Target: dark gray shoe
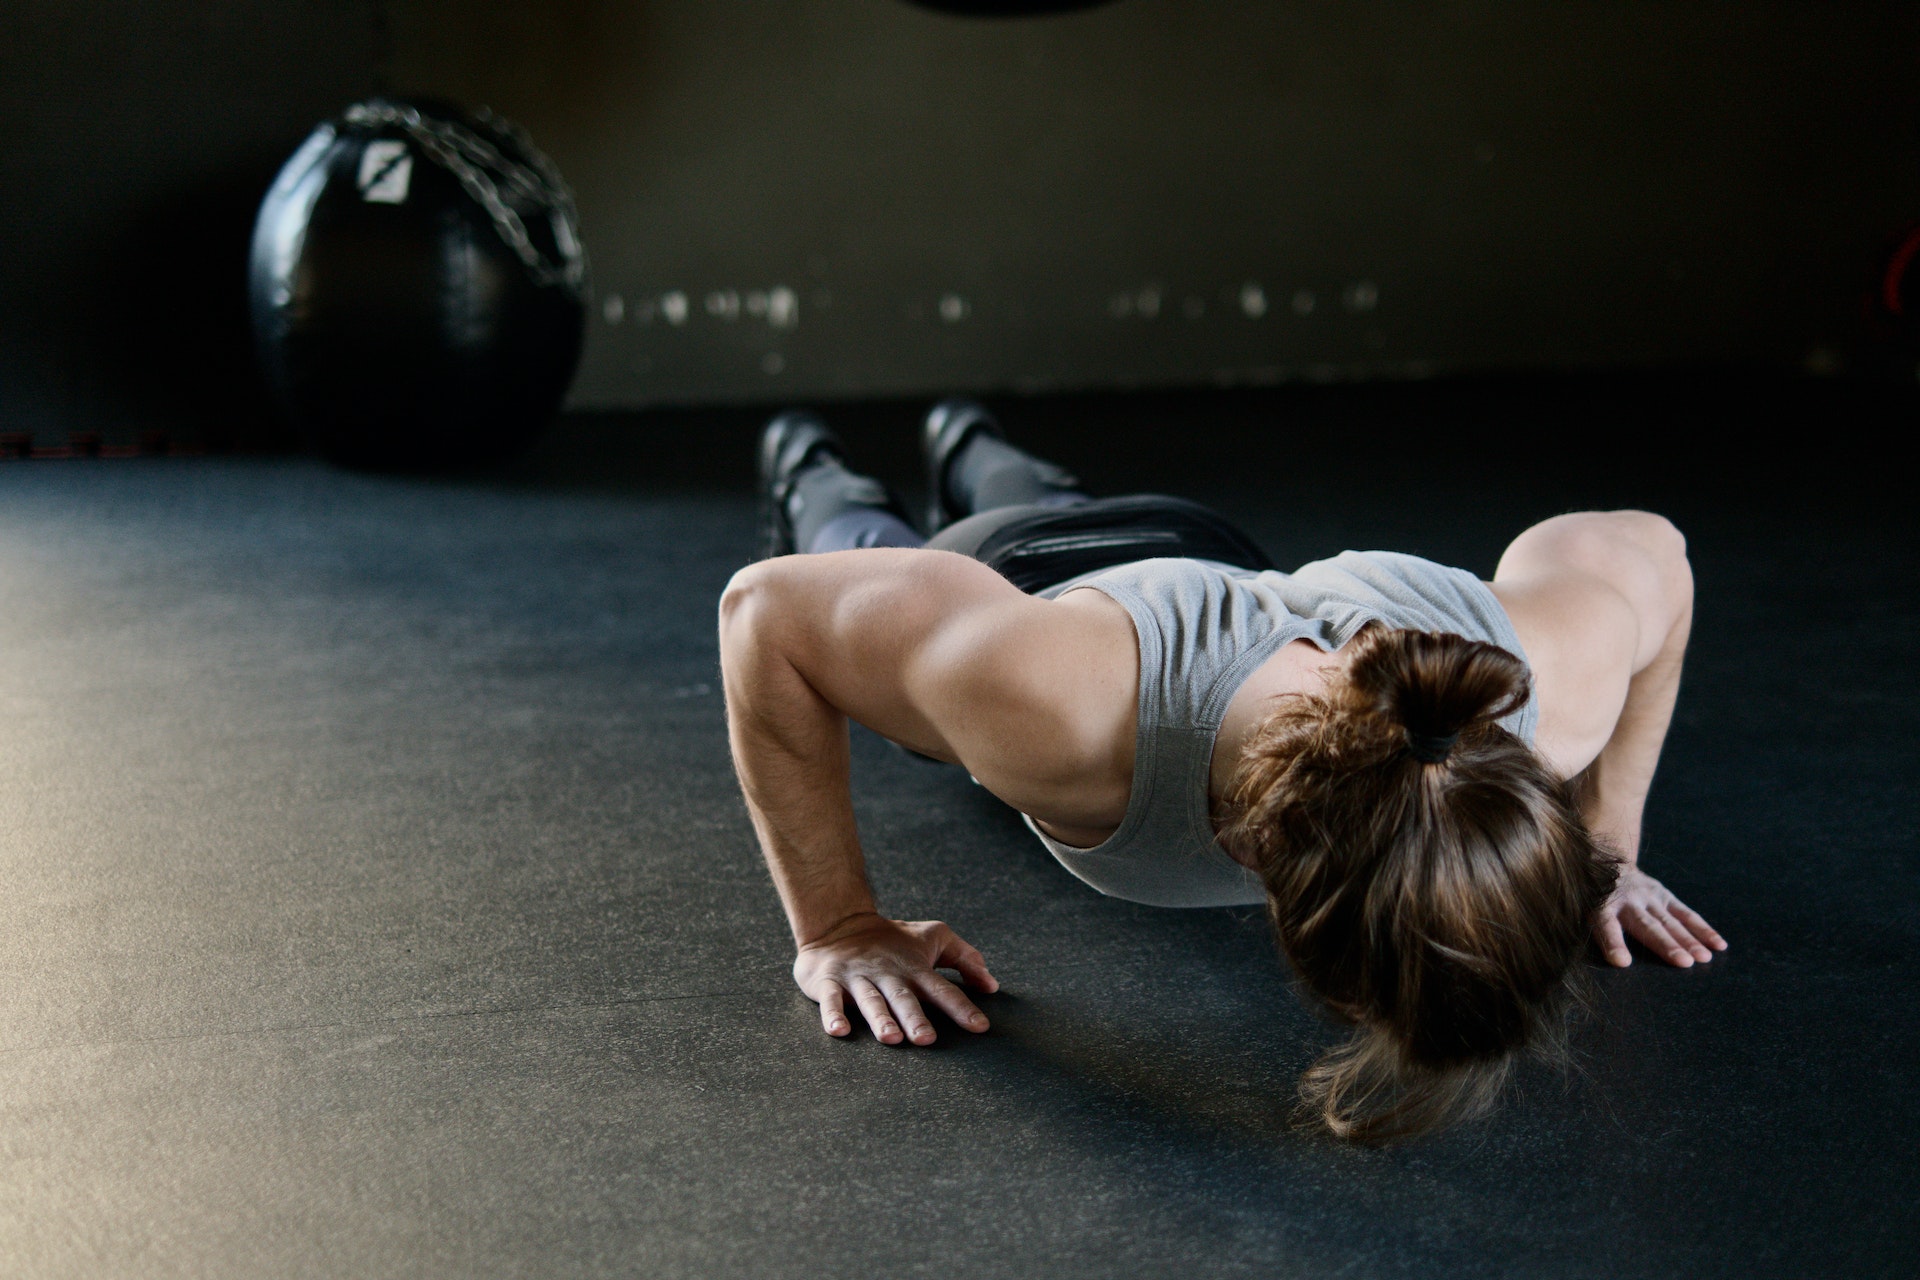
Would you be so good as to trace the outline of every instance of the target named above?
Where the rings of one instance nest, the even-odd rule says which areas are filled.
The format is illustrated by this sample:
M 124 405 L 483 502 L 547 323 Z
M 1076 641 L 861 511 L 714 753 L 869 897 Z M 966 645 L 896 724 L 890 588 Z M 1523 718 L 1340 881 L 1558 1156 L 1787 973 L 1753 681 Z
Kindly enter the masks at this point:
M 923 423 L 921 443 L 928 493 L 924 532 L 930 536 L 954 521 L 970 513 L 959 509 L 950 501 L 946 487 L 946 476 L 950 461 L 974 433 L 981 432 L 1004 440 L 1004 434 L 992 414 L 977 402 L 962 398 L 950 398 L 937 403 L 929 412 Z
M 757 472 L 761 511 L 761 558 L 790 554 L 795 550 L 792 524 L 787 508 L 795 476 L 825 458 L 844 459 L 844 449 L 840 441 L 815 414 L 804 411 L 786 411 L 773 418 L 763 430 L 758 449 Z

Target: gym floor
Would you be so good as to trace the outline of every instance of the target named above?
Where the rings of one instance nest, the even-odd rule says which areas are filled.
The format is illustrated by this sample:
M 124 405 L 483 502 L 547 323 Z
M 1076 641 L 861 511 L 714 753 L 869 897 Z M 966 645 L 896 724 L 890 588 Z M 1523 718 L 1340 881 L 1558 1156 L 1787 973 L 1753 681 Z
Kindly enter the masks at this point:
M 1700 597 L 1687 685 L 1650 808 L 1645 862 L 1732 942 L 1710 966 L 1602 971 L 1573 1072 L 1529 1068 L 1494 1118 L 1406 1148 L 1351 1150 L 1289 1127 L 1293 1077 L 1335 1032 L 1293 996 L 1256 910 L 1169 912 L 1103 899 L 1064 873 L 990 795 L 856 732 L 857 807 L 883 908 L 953 922 L 1006 983 L 984 1038 L 950 1028 L 931 1051 L 827 1039 L 789 977 L 789 941 L 731 777 L 718 685 L 713 605 L 754 541 L 750 450 L 759 410 L 568 419 L 529 457 L 503 471 L 432 480 L 346 473 L 301 456 L 0 463 L 0 1236 L 21 1275 L 1295 1276 L 1911 1276 L 1920 1196 L 1920 869 L 1915 778 L 1920 775 L 1920 544 L 1910 486 L 1877 446 L 1913 434 L 1912 404 L 1853 386 L 1690 376 L 1060 398 L 1000 404 L 1013 438 L 1074 467 L 1100 492 L 1166 488 L 1217 504 L 1287 565 L 1352 546 L 1409 550 L 1485 572 L 1524 524 L 1573 506 L 1650 506 L 1689 534 Z M 911 488 L 916 405 L 825 406 L 861 461 Z

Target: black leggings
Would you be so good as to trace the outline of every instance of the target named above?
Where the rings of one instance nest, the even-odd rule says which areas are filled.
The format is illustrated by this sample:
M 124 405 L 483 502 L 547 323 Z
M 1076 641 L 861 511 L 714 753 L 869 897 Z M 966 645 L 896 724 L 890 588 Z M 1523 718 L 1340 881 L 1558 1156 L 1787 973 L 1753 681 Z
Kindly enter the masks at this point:
M 1209 508 L 1181 498 L 1149 494 L 1089 500 L 1072 506 L 1025 504 L 989 509 L 961 519 L 936 534 L 926 545 L 967 555 L 997 570 L 1023 592 L 1034 593 L 1087 573 L 1144 559 L 1170 557 L 1205 559 L 1261 571 L 1275 566 L 1248 536 Z
M 1089 497 L 1070 474 L 999 439 L 986 436 L 969 445 L 952 466 L 947 484 L 958 504 L 971 513 L 924 540 L 901 516 L 901 509 L 878 482 L 834 462 L 808 470 L 798 479 L 803 511 L 794 531 L 801 551 L 822 552 L 867 547 L 928 547 L 959 552 L 991 566 L 1023 591 L 1034 593 L 1089 572 L 1144 559 L 1170 557 L 1206 559 L 1258 570 L 1275 567 L 1251 539 L 1219 515 L 1190 500 L 1152 494 L 1098 499 Z

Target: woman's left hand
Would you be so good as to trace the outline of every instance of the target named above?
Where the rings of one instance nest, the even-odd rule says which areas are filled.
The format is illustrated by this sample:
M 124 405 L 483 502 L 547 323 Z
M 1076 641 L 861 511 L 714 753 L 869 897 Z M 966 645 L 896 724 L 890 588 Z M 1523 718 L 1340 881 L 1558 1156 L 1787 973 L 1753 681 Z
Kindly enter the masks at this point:
M 1713 952 L 1725 950 L 1728 944 L 1701 916 L 1681 902 L 1657 880 L 1632 865 L 1622 869 L 1617 886 L 1595 920 L 1595 932 L 1607 960 L 1616 967 L 1627 967 L 1632 961 L 1622 930 L 1671 964 L 1683 968 L 1711 960 Z

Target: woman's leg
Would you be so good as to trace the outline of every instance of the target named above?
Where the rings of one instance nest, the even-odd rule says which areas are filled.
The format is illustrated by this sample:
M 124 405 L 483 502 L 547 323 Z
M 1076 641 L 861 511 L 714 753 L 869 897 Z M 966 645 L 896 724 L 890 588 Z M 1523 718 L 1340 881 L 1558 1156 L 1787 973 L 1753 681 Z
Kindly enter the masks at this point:
M 1017 505 L 1070 506 L 1087 500 L 1078 479 L 1062 468 L 1009 444 L 994 416 L 985 406 L 964 398 L 950 398 L 932 406 L 921 427 L 921 446 L 928 486 L 927 528 L 931 533 L 976 513 Z
M 823 552 L 866 547 L 919 547 L 923 540 L 907 521 L 905 509 L 882 483 L 847 467 L 843 444 L 816 414 L 802 410 L 790 410 L 776 415 L 762 430 L 757 451 L 757 471 L 761 510 L 761 557 Z
M 899 504 L 880 481 L 848 469 L 838 457 L 826 457 L 794 475 L 785 507 L 793 528 L 795 549 L 804 554 L 872 547 L 920 547 L 926 540 L 904 520 Z
M 1063 468 L 1028 453 L 983 430 L 975 430 L 948 462 L 944 479 L 947 499 L 955 511 L 968 515 L 1014 506 L 1062 507 L 1081 504 L 1090 499 L 1077 478 Z
M 1070 473 L 1007 442 L 989 412 L 971 401 L 951 400 L 937 405 L 926 420 L 922 438 L 935 500 L 930 505 L 930 522 L 952 519 L 926 545 L 967 555 L 990 565 L 1024 590 L 1036 591 L 1106 567 L 1147 558 L 1183 555 L 1257 569 L 1273 567 L 1256 545 L 1221 516 L 1187 500 L 1155 495 L 1093 499 Z
M 995 569 L 1023 591 L 1040 592 L 1077 577 L 1125 563 L 1154 558 L 1196 558 L 1260 571 L 1275 567 L 1254 542 L 1224 518 L 1197 503 L 1164 495 L 1147 494 L 1087 500 L 1065 507 L 1034 503 L 985 511 L 955 522 L 935 535 L 927 545 L 968 555 Z
M 940 480 L 947 509 L 965 517 L 942 530 L 931 545 L 972 555 L 985 538 L 1022 515 L 1082 505 L 1090 499 L 1071 472 L 1008 443 L 985 410 L 964 401 L 947 401 L 941 408 L 977 414 L 978 424 L 968 429 L 961 446 L 948 458 Z M 903 519 L 898 504 L 880 482 L 850 470 L 838 456 L 829 455 L 794 477 L 788 508 L 798 551 L 821 552 L 864 547 L 917 547 L 927 542 Z
M 951 523 L 928 539 L 926 545 L 933 549 L 950 551 L 978 559 L 982 548 L 988 540 L 1010 527 L 1059 509 L 1058 504 L 1048 505 L 1037 501 L 996 507 L 970 515 Z M 1071 505 L 1084 505 L 1084 496 L 1081 502 Z
M 1008 527 L 1055 510 L 1083 505 L 1091 499 L 1072 473 L 1006 442 L 995 419 L 982 405 L 956 398 L 936 404 L 923 431 L 923 446 L 932 454 L 940 448 L 941 433 L 960 433 L 960 444 L 943 460 L 930 456 L 929 486 L 938 488 L 928 519 L 938 527 L 927 545 L 978 558 L 984 543 Z

